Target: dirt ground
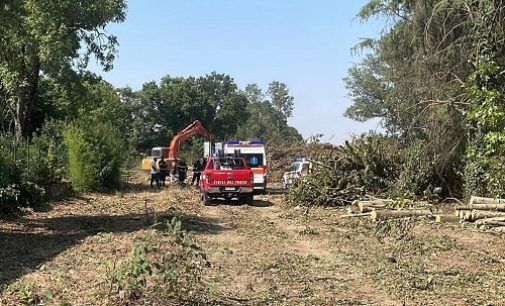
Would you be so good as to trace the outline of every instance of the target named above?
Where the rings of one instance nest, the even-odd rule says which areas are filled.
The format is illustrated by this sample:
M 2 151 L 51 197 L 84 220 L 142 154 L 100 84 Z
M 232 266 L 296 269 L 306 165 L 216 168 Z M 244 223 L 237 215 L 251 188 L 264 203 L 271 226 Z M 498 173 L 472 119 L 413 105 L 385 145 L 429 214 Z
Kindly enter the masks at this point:
M 104 262 L 128 257 L 136 243 L 151 229 L 151 224 L 177 216 L 182 222 L 183 228 L 199 240 L 206 250 L 212 266 L 204 272 L 204 281 L 216 287 L 209 300 L 238 305 L 505 305 L 505 250 L 504 237 L 455 224 L 437 224 L 422 220 L 375 224 L 368 220 L 339 218 L 345 209 L 303 208 L 286 206 L 281 190 L 272 188 L 269 195 L 257 196 L 253 204 L 247 205 L 237 202 L 219 202 L 214 206 L 202 206 L 196 189 L 173 187 L 154 192 L 145 186 L 137 186 L 128 191 L 112 194 L 89 194 L 64 200 L 36 211 L 25 211 L 23 215 L 0 221 L 0 305 L 113 305 L 107 294 L 107 282 L 104 276 Z

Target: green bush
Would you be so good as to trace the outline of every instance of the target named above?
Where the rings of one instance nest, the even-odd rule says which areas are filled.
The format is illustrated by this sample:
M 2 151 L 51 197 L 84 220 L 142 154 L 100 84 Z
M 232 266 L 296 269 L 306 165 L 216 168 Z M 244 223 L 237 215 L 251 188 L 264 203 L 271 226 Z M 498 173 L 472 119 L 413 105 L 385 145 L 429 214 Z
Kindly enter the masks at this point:
M 58 182 L 65 178 L 66 174 L 67 160 L 67 149 L 63 140 L 63 131 L 65 127 L 65 123 L 61 121 L 49 120 L 44 125 L 42 135 L 33 138 L 31 142 L 32 144 L 32 149 L 40 164 L 35 167 L 30 168 L 32 177 L 36 177 L 38 182 L 50 183 L 53 182 Z
M 503 68 L 492 62 L 483 61 L 477 68 L 476 72 L 470 76 L 466 89 L 470 99 L 470 107 L 467 115 L 468 119 L 468 143 L 465 154 L 465 166 L 464 170 L 465 188 L 465 194 L 467 198 L 473 195 L 496 197 L 505 197 L 505 172 L 503 171 L 505 164 L 505 86 L 505 77 L 502 72 Z
M 108 124 L 100 123 L 85 123 L 81 122 L 67 127 L 64 132 L 64 140 L 68 150 L 68 174 L 73 186 L 76 191 L 93 191 L 108 190 L 120 187 L 121 179 L 121 171 L 124 164 L 125 149 L 124 142 L 118 130 Z
M 21 181 L 21 152 L 24 151 L 22 147 L 15 139 L 13 135 L 7 134 L 0 134 L 0 187 L 3 187 L 9 184 L 15 183 Z
M 35 147 L 31 143 L 23 141 L 17 141 L 12 134 L 0 134 L 0 211 L 3 213 L 10 212 L 20 207 L 33 206 L 43 201 L 45 193 L 43 188 L 38 185 L 44 182 L 44 178 L 47 178 L 47 174 L 30 172 L 31 170 L 39 167 L 39 165 L 44 163 L 39 161 L 34 153 Z M 39 155 L 44 156 L 42 150 Z
M 429 186 L 434 184 L 436 180 L 435 168 L 436 156 L 428 153 L 428 146 L 422 141 L 417 141 L 404 148 L 401 152 L 402 159 L 399 177 L 393 186 L 391 194 L 395 197 L 415 198 L 415 197 L 423 194 L 426 189 L 430 189 Z
M 0 187 L 6 186 L 11 183 L 16 170 L 15 171 L 16 166 L 15 162 L 5 155 L 6 151 L 4 146 L 5 142 L 3 140 L 2 136 L 0 136 Z
M 0 212 L 4 213 L 9 212 L 15 209 L 19 205 L 17 205 L 19 200 L 21 196 L 21 192 L 20 191 L 17 187 L 16 185 L 8 185 L 0 188 Z

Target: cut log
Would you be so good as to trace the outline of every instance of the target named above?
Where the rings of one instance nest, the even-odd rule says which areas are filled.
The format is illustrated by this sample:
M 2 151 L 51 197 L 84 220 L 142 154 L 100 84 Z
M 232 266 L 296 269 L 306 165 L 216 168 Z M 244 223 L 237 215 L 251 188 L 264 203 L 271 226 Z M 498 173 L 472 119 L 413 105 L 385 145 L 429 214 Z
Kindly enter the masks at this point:
M 485 225 L 490 226 L 505 226 L 505 222 L 495 221 L 488 221 L 484 223 L 476 223 L 475 222 L 476 226 L 481 226 Z M 480 220 L 476 220 L 479 221 L 480 221 Z M 482 220 L 484 219 L 480 219 Z
M 499 203 L 491 204 L 487 204 L 475 203 L 477 204 L 472 204 L 467 206 L 472 209 L 483 210 L 492 210 L 501 211 L 505 212 L 505 204 L 497 204 Z
M 369 212 L 374 210 L 377 209 L 382 209 L 387 207 L 386 204 L 373 204 L 372 202 L 368 201 L 359 201 L 358 204 L 359 209 L 361 213 Z
M 471 215 L 471 220 L 473 221 L 481 219 L 497 217 L 505 217 L 505 212 L 490 211 L 484 210 L 472 210 Z
M 411 217 L 416 216 L 428 216 L 433 217 L 432 213 L 428 210 L 383 210 L 377 211 L 379 210 L 375 210 L 371 212 L 370 212 L 372 220 L 376 221 L 377 220 L 391 218 Z
M 437 223 L 458 223 L 462 220 L 457 216 L 451 215 L 447 215 L 437 214 L 435 217 Z
M 463 216 L 463 220 L 468 221 L 470 221 L 472 217 L 472 211 L 470 210 L 465 210 Z
M 505 199 L 494 198 L 490 198 L 482 197 L 472 196 L 470 200 L 470 205 L 475 204 L 505 204 Z
M 469 216 L 467 212 L 470 211 L 489 211 L 495 213 L 496 213 L 500 212 L 505 213 L 505 204 L 471 204 L 473 205 L 461 206 L 456 206 L 455 209 L 455 215 L 460 216 L 462 219 L 466 217 L 468 218 Z
M 492 229 L 494 232 L 505 233 L 505 226 L 496 226 L 498 227 L 493 227 Z
M 367 213 L 357 213 L 353 214 L 341 215 L 340 218 L 357 217 L 364 217 L 371 216 L 371 212 Z
M 490 225 L 501 226 L 505 226 L 505 217 L 493 217 L 491 218 L 487 218 L 476 220 L 475 223 L 477 225 Z
M 457 211 L 457 215 L 460 219 L 464 220 L 465 214 L 467 210 L 457 210 L 456 213 Z

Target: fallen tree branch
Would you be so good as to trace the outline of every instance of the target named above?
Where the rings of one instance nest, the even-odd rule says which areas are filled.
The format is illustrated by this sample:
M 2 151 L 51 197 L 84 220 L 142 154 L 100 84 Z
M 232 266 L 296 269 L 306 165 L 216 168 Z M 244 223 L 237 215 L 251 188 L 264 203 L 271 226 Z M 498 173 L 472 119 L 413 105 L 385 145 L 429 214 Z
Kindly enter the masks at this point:
M 377 220 L 392 218 L 411 217 L 419 216 L 423 216 L 434 217 L 434 215 L 428 210 L 383 210 L 379 211 L 375 210 L 375 211 L 370 212 L 372 220 L 376 221 Z

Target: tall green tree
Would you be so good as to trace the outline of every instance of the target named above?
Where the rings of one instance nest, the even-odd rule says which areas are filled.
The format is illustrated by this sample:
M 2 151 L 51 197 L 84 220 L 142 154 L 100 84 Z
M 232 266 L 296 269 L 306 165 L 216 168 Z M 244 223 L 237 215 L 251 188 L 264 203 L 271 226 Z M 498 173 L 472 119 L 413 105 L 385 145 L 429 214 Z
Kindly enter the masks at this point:
M 126 12 L 126 0 L 91 0 L 85 1 L 63 0 L 5 0 L 0 5 L 0 79 L 0 90 L 4 95 L 2 102 L 15 126 L 16 135 L 20 138 L 29 136 L 32 128 L 30 120 L 35 104 L 35 99 L 41 74 L 58 74 L 62 69 L 74 65 L 84 67 L 91 56 L 95 57 L 105 70 L 110 70 L 116 53 L 117 38 L 105 31 L 106 25 L 112 22 L 123 22 Z
M 235 133 L 240 124 L 246 120 L 248 116 L 247 107 L 248 100 L 243 93 L 238 90 L 238 87 L 232 78 L 228 75 L 212 72 L 211 74 L 198 78 L 197 82 L 199 90 L 203 93 L 204 101 L 201 111 L 203 111 L 205 124 L 217 139 L 228 139 Z
M 266 97 L 261 88 L 255 83 L 251 83 L 253 84 L 247 84 L 245 88 L 244 89 L 244 93 L 249 103 L 257 103 L 264 102 Z
M 387 132 L 402 140 L 403 145 L 419 152 L 411 155 L 412 160 L 405 160 L 406 169 L 413 172 L 400 176 L 405 177 L 426 173 L 426 179 L 452 190 L 461 189 L 461 179 L 463 157 L 469 138 L 467 132 L 475 128 L 468 115 L 474 100 L 468 93 L 467 84 L 481 62 L 486 59 L 478 49 L 493 48 L 493 61 L 503 62 L 504 46 L 499 42 L 503 40 L 503 1 L 489 0 L 371 0 L 357 14 L 363 20 L 379 18 L 388 22 L 378 39 L 366 39 L 360 45 L 368 52 L 363 61 L 350 69 L 346 82 L 353 103 L 346 113 L 349 117 L 363 121 L 372 118 L 381 118 Z M 489 27 L 488 20 L 495 20 L 495 26 Z M 418 169 L 421 163 L 426 171 Z M 414 168 L 407 165 L 419 165 Z
M 283 114 L 285 120 L 291 117 L 294 107 L 294 97 L 289 95 L 289 90 L 286 84 L 282 83 L 278 81 L 272 81 L 269 85 L 267 93 L 270 98 L 270 102 L 275 109 L 279 111 Z
M 296 129 L 287 125 L 286 114 L 273 105 L 271 101 L 266 99 L 266 96 L 261 88 L 256 84 L 248 84 L 243 91 L 248 100 L 247 111 L 249 115 L 247 120 L 241 123 L 234 138 L 243 139 L 259 139 L 264 140 L 268 143 L 273 144 L 284 144 L 292 142 L 301 141 L 302 137 Z

